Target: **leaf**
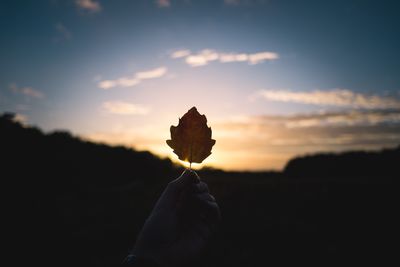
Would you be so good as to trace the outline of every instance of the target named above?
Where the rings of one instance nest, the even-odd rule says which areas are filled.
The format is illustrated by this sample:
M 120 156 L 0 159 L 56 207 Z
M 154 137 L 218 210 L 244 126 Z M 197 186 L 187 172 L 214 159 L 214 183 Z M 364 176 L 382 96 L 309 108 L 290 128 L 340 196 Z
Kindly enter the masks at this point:
M 178 126 L 170 126 L 171 140 L 166 141 L 169 146 L 174 150 L 173 152 L 178 155 L 179 159 L 191 163 L 200 163 L 211 154 L 211 150 L 216 141 L 211 138 L 212 131 L 210 127 L 207 126 L 207 120 L 205 115 L 200 115 L 195 106 L 193 107 L 181 118 L 180 117 Z

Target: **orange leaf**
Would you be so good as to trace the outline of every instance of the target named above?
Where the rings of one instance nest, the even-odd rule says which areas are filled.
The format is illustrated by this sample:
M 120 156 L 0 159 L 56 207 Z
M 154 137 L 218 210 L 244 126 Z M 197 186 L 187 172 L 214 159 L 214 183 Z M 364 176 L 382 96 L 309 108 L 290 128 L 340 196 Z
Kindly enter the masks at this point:
M 200 115 L 195 106 L 193 107 L 181 118 L 180 117 L 178 126 L 171 126 L 170 130 L 171 134 L 171 140 L 166 141 L 169 146 L 174 150 L 173 152 L 178 155 L 179 159 L 188 162 L 200 163 L 211 154 L 211 150 L 216 141 L 210 138 L 212 133 L 211 128 L 207 126 L 207 120 L 205 115 Z

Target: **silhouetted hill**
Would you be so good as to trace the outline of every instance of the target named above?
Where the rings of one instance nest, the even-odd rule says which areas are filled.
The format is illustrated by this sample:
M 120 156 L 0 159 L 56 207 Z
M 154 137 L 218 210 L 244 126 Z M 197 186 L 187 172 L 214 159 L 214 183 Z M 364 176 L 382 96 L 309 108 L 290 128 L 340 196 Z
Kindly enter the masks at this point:
M 400 169 L 399 165 L 400 159 L 400 146 L 394 149 L 386 149 L 376 152 L 348 152 L 337 154 L 320 154 L 301 157 L 290 160 L 284 169 L 284 173 L 291 178 L 297 178 L 301 179 L 305 177 L 309 179 L 352 181 L 357 180 L 361 182 L 375 181 L 380 182 L 387 182 L 395 179 L 399 179 L 400 175 Z
M 12 114 L 4 114 L 0 118 L 1 177 L 4 185 L 8 216 L 12 238 L 19 251 L 25 251 L 24 247 L 29 247 L 27 254 L 31 260 L 49 264 L 58 257 L 65 258 L 56 266 L 67 266 L 73 265 L 92 266 L 93 262 L 87 257 L 95 251 L 103 253 L 114 260 L 119 261 L 121 256 L 115 259 L 115 250 L 124 255 L 157 197 L 166 183 L 178 174 L 181 170 L 176 168 L 169 159 L 161 159 L 148 152 L 141 152 L 121 147 L 115 147 L 83 141 L 66 132 L 61 131 L 45 134 L 35 127 L 23 127 L 20 123 L 14 122 Z M 69 256 L 61 255 L 70 250 Z M 101 263 L 107 265 L 107 259 Z
M 114 147 L 102 144 L 97 144 L 81 140 L 81 139 L 74 137 L 68 132 L 58 131 L 44 135 L 39 129 L 31 127 L 22 127 L 22 125 L 11 120 L 6 116 L 2 116 L 0 120 L 1 140 L 2 152 L 7 156 L 6 160 L 12 164 L 16 163 L 16 170 L 21 171 L 38 171 L 57 170 L 61 177 L 51 179 L 59 181 L 66 177 L 69 181 L 74 180 L 79 184 L 86 182 L 100 186 L 106 184 L 107 187 L 121 185 L 136 179 L 157 179 L 161 173 L 164 177 L 165 172 L 170 173 L 173 168 L 172 162 L 168 159 L 161 159 L 148 152 L 141 152 L 123 147 Z M 141 173 L 146 173 L 148 177 L 142 177 Z M 26 167 L 20 168 L 21 162 Z M 95 171 L 97 175 L 93 175 Z
M 219 231 L 198 266 L 256 266 L 294 264 L 343 262 L 344 258 L 354 260 L 359 265 L 372 259 L 383 261 L 393 259 L 397 252 L 392 244 L 397 241 L 394 232 L 398 229 L 397 211 L 397 189 L 394 185 L 394 179 L 399 177 L 398 170 L 399 148 L 377 152 L 356 152 L 333 155 L 317 155 L 298 158 L 289 162 L 284 172 L 228 172 L 212 169 L 202 169 L 199 174 L 209 185 L 210 190 L 220 205 L 223 219 Z M 15 258 L 25 263 L 47 266 L 117 266 L 134 243 L 136 236 L 158 197 L 167 183 L 178 176 L 183 168 L 175 166 L 167 159 L 161 159 L 148 152 L 141 152 L 130 149 L 86 142 L 66 132 L 42 133 L 38 128 L 26 127 L 13 121 L 12 114 L 0 115 L 0 146 L 2 158 L 0 168 L 6 203 L 3 215 L 9 237 L 5 243 L 16 252 Z
M 52 170 L 57 170 L 61 176 L 56 179 L 59 184 L 66 176 L 68 181 L 65 187 L 75 183 L 78 185 L 87 184 L 98 187 L 106 186 L 108 188 L 129 183 L 133 181 L 151 182 L 161 179 L 167 175 L 180 173 L 180 167 L 175 165 L 168 159 L 162 159 L 146 151 L 139 151 L 121 146 L 113 146 L 85 141 L 64 131 L 57 131 L 47 134 L 34 127 L 25 127 L 13 120 L 13 114 L 5 114 L 0 117 L 1 140 L 0 144 L 9 166 L 15 164 L 15 170 L 19 172 L 30 172 Z M 290 160 L 282 172 L 226 172 L 218 169 L 206 168 L 200 171 L 216 181 L 228 179 L 233 183 L 249 182 L 243 179 L 245 176 L 253 182 L 287 178 L 329 180 L 351 181 L 355 179 L 367 181 L 373 180 L 380 181 L 400 177 L 400 168 L 398 168 L 398 161 L 400 157 L 400 147 L 372 152 L 360 151 L 356 152 L 328 153 L 298 157 Z M 20 168 L 19 163 L 24 163 L 25 168 Z

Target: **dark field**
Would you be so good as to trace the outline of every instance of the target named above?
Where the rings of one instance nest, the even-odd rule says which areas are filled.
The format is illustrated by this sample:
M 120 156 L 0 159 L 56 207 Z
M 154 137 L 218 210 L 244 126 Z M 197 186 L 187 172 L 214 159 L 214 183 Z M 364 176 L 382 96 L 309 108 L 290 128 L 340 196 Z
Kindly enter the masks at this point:
M 208 169 L 199 171 L 199 175 L 207 182 L 221 209 L 222 221 L 218 231 L 198 265 L 203 266 L 257 266 L 316 263 L 322 266 L 328 265 L 359 264 L 376 260 L 381 263 L 395 259 L 398 253 L 397 237 L 398 189 L 395 180 L 399 179 L 400 147 L 378 152 L 355 152 L 336 155 L 318 155 L 291 160 L 283 172 L 251 173 L 226 172 Z M 35 128 L 25 128 L 12 121 L 11 115 L 2 115 L 0 122 L 1 174 L 5 196 L 3 219 L 6 223 L 6 239 L 19 262 L 29 262 L 39 266 L 118 266 L 134 243 L 137 234 L 155 202 L 167 183 L 178 176 L 183 169 L 174 165 L 168 160 L 158 158 L 147 152 L 139 152 L 120 147 L 113 147 L 82 141 L 63 131 L 45 135 Z

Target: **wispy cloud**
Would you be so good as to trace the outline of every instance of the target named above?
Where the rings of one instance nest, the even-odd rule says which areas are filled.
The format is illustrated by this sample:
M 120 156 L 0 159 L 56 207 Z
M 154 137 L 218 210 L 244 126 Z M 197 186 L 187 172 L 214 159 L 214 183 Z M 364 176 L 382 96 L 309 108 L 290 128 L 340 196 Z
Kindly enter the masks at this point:
M 44 94 L 41 92 L 31 87 L 18 87 L 15 83 L 11 83 L 9 87 L 14 93 L 22 94 L 28 97 L 33 98 L 44 98 Z
M 204 49 L 206 50 L 203 50 L 199 53 L 195 54 L 191 54 L 185 57 L 185 62 L 191 66 L 194 67 L 200 66 L 207 65 L 209 62 L 214 61 L 219 59 L 219 54 L 213 50 L 208 49 Z
M 97 84 L 99 88 L 104 89 L 110 89 L 114 87 L 130 87 L 135 86 L 141 83 L 143 80 L 159 78 L 164 76 L 167 72 L 167 68 L 165 67 L 161 67 L 150 70 L 138 72 L 130 76 L 124 76 L 117 79 L 111 80 L 102 80 Z
M 257 118 L 265 123 L 273 124 L 275 125 L 279 124 L 287 128 L 298 128 L 321 127 L 343 127 L 366 126 L 373 126 L 385 124 L 400 124 L 400 110 L 352 110 L 354 111 L 338 112 L 323 112 L 308 114 L 300 114 L 288 116 L 261 116 Z
M 158 68 L 146 71 L 139 72 L 135 75 L 138 80 L 151 79 L 158 78 L 163 76 L 166 74 L 167 70 L 165 67 L 162 67 Z
M 234 132 L 235 130 L 244 128 L 253 129 L 262 135 L 269 136 L 279 128 L 278 132 L 287 131 L 301 131 L 298 129 L 310 129 L 310 133 L 323 129 L 330 129 L 326 132 L 332 132 L 337 131 L 334 129 L 347 129 L 348 133 L 350 129 L 370 127 L 400 127 L 400 109 L 396 110 L 356 110 L 350 111 L 328 112 L 307 113 L 290 115 L 272 115 L 246 116 L 234 117 L 229 120 L 224 120 L 221 124 L 224 128 Z M 269 130 L 262 133 L 267 127 Z
M 69 40 L 72 38 L 72 34 L 69 29 L 67 29 L 62 23 L 58 23 L 54 26 L 57 33 L 53 40 L 55 42 L 60 42 Z
M 238 54 L 233 53 L 227 54 L 220 54 L 220 61 L 224 63 L 231 62 L 241 62 L 246 61 L 250 64 L 258 64 L 268 60 L 274 60 L 279 58 L 278 54 L 273 52 L 259 52 L 261 53 L 245 54 L 244 53 Z
M 400 110 L 386 110 L 380 111 L 368 110 L 351 112 L 319 113 L 301 114 L 286 116 L 265 115 L 261 116 L 242 116 L 235 118 L 221 120 L 213 123 L 213 137 L 220 141 L 215 154 L 223 153 L 225 158 L 234 163 L 232 168 L 249 168 L 254 169 L 277 168 L 283 168 L 287 161 L 292 157 L 307 153 L 314 153 L 318 151 L 338 151 L 376 149 L 397 146 L 400 142 Z
M 75 3 L 79 9 L 89 12 L 93 13 L 97 13 L 101 11 L 102 10 L 102 6 L 101 5 L 98 1 L 94 0 L 76 0 Z
M 186 57 L 190 55 L 191 51 L 190 50 L 182 49 L 184 50 L 179 50 L 175 51 L 172 53 L 171 54 L 171 58 L 175 59 L 178 58 Z
M 262 63 L 266 61 L 271 61 L 275 60 L 279 58 L 278 54 L 274 52 L 265 51 L 256 53 L 221 53 L 214 50 L 209 49 L 205 49 L 197 53 L 192 53 L 188 50 L 179 50 L 170 54 L 171 58 L 175 59 L 180 58 L 184 58 L 185 62 L 189 65 L 193 67 L 205 66 L 206 65 L 213 61 L 218 61 L 222 63 L 241 62 L 246 62 L 252 65 Z
M 28 117 L 27 116 L 23 114 L 18 113 L 13 117 L 13 121 L 21 123 L 22 125 L 26 125 L 28 121 Z
M 364 150 L 398 146 L 400 142 L 400 110 L 394 111 L 385 110 L 381 111 L 366 110 L 360 111 L 349 112 L 311 113 L 286 116 L 269 115 L 251 116 L 244 115 L 216 120 L 212 121 L 213 138 L 218 140 L 218 145 L 213 150 L 213 157 L 208 158 L 210 166 L 221 167 L 233 170 L 251 170 L 282 169 L 290 158 L 303 154 L 328 151 Z M 108 129 L 108 132 L 100 132 L 89 135 L 90 139 L 115 144 L 123 144 L 140 149 L 149 150 L 164 156 L 170 156 L 171 152 L 163 142 L 163 131 L 169 127 L 162 123 L 140 127 L 120 126 Z
M 377 95 L 371 95 L 355 92 L 345 89 L 331 89 L 333 90 L 321 91 L 323 90 L 307 91 L 274 90 L 262 90 L 257 93 L 255 97 L 261 97 L 270 101 L 287 102 L 316 105 L 321 106 L 329 106 L 344 107 L 360 109 L 400 109 L 400 100 L 393 97 L 385 97 Z
M 43 93 L 30 87 L 22 87 L 24 88 L 20 88 L 20 92 L 25 95 L 35 98 L 42 98 L 44 97 Z
M 171 5 L 171 1 L 169 0 L 157 0 L 155 1 L 158 7 L 163 8 L 170 7 Z
M 116 101 L 108 101 L 103 103 L 103 107 L 108 113 L 120 115 L 143 115 L 147 114 L 151 111 L 148 107 L 136 104 L 128 103 L 130 102 Z

